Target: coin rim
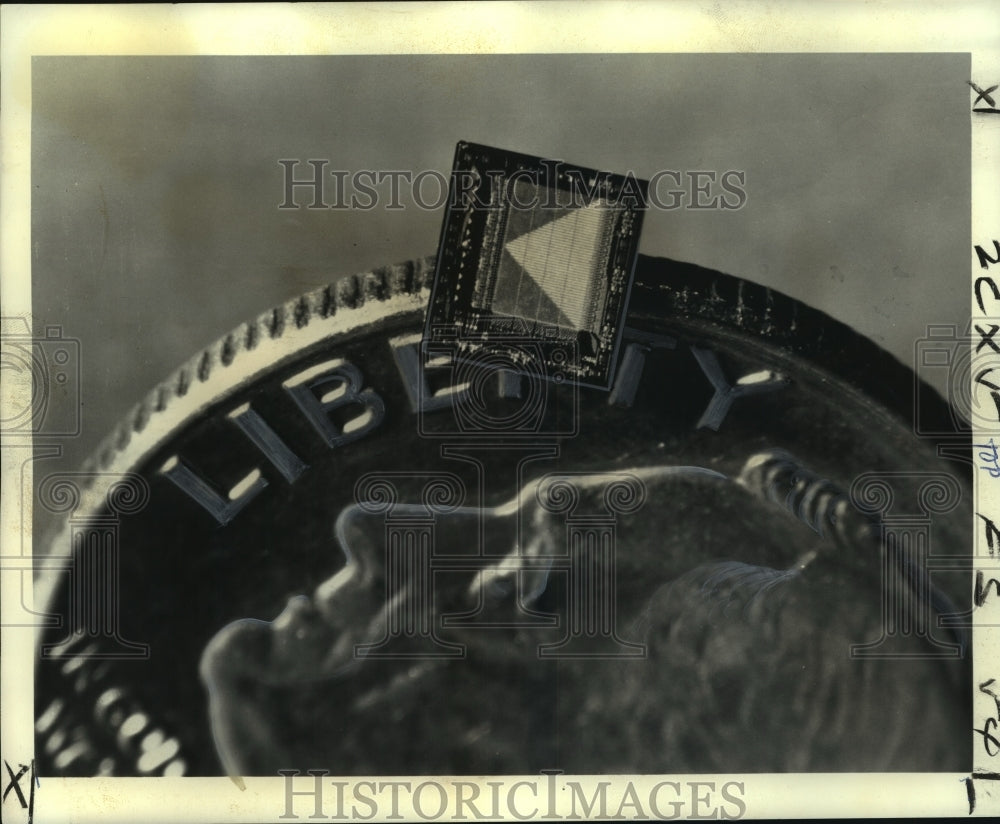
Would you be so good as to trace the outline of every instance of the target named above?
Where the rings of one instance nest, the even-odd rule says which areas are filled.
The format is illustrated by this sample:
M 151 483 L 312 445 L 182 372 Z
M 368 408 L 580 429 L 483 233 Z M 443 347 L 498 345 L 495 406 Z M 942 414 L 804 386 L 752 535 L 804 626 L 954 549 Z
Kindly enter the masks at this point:
M 345 334 L 370 332 L 387 319 L 409 312 L 425 312 L 437 262 L 432 255 L 346 277 L 288 301 L 244 323 L 191 358 L 138 403 L 84 463 L 79 474 L 90 477 L 81 487 L 81 502 L 72 516 L 85 518 L 99 511 L 109 490 L 122 474 L 137 466 L 186 423 L 267 372 L 293 361 L 302 349 Z M 661 320 L 668 316 L 683 326 L 693 322 L 715 326 L 722 332 L 750 334 L 818 366 L 844 381 L 862 397 L 906 421 L 916 384 L 921 385 L 922 414 L 936 421 L 949 421 L 948 403 L 912 370 L 868 338 L 826 314 L 780 292 L 737 277 L 692 264 L 640 255 L 631 296 L 643 294 L 643 305 L 630 307 L 625 320 Z M 34 598 L 46 612 L 52 607 L 62 575 L 61 569 L 45 568 L 36 576 Z M 68 556 L 70 526 L 68 514 L 41 557 L 51 558 Z M 36 626 L 36 646 L 49 627 Z

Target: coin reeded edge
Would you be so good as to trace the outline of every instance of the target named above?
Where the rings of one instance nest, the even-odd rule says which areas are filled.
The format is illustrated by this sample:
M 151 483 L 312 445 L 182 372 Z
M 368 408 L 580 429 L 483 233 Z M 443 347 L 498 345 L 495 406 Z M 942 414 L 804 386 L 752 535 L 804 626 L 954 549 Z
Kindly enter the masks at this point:
M 348 333 L 370 331 L 391 314 L 425 313 L 435 273 L 436 257 L 427 256 L 345 277 L 265 311 L 199 352 L 146 396 L 81 467 L 81 474 L 93 476 L 81 491 L 81 503 L 75 515 L 83 518 L 98 511 L 116 477 L 138 465 L 178 428 L 271 369 L 294 360 L 302 349 Z M 715 327 L 718 334 L 739 329 L 793 355 L 808 358 L 840 378 L 851 395 L 884 405 L 888 414 L 900 416 L 906 401 L 912 400 L 913 371 L 875 343 L 839 321 L 780 292 L 694 264 L 640 255 L 635 282 L 649 298 L 649 306 L 627 308 L 628 316 L 667 313 L 683 326 L 685 319 L 696 318 Z M 59 569 L 42 569 L 35 581 L 35 602 L 47 610 L 55 597 L 60 577 Z M 49 557 L 68 556 L 70 527 L 68 517 L 52 542 Z M 923 396 L 938 419 L 946 419 L 948 403 L 927 385 Z M 669 266 L 673 277 L 666 281 L 658 276 L 662 266 Z M 44 628 L 36 629 L 36 643 L 40 643 Z
M 160 384 L 141 401 L 83 465 L 81 474 L 91 476 L 84 485 L 75 517 L 86 517 L 99 511 L 110 488 L 119 476 L 145 460 L 165 438 L 209 407 L 230 396 L 267 371 L 294 359 L 305 349 L 332 338 L 373 328 L 388 316 L 424 311 L 436 260 L 431 256 L 348 276 L 260 314 L 201 351 Z M 55 596 L 61 575 L 58 569 L 42 569 L 34 583 L 35 604 L 48 611 Z M 70 528 L 68 517 L 53 539 L 48 557 L 69 556 Z M 40 641 L 46 627 L 36 628 L 36 646 Z

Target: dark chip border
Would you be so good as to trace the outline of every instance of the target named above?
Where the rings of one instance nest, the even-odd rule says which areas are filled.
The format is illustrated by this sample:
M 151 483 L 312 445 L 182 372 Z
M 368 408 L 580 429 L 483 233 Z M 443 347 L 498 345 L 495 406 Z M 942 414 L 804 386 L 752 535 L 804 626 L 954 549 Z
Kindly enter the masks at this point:
M 463 141 L 457 144 L 424 333 L 425 342 L 450 343 L 458 360 L 493 353 L 514 357 L 527 338 L 535 342 L 546 378 L 597 388 L 608 389 L 613 379 L 638 252 L 638 241 L 648 200 L 648 182 L 629 175 L 621 175 Z M 476 295 L 498 277 L 507 210 L 500 196 L 519 177 L 537 176 L 537 185 L 547 198 L 575 197 L 582 208 L 599 196 L 617 204 L 600 274 L 604 297 L 597 331 L 571 333 L 557 325 L 498 314 L 475 305 Z M 572 346 L 576 357 L 566 361 L 566 345 Z M 504 345 L 505 338 L 512 341 L 510 348 Z

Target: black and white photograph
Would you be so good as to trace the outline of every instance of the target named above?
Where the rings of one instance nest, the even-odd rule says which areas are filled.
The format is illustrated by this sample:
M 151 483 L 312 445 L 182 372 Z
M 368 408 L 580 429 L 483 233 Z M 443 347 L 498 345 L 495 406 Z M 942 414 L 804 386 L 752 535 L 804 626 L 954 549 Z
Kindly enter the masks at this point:
M 955 19 L 920 3 L 740 5 L 549 2 L 5 9 L 3 275 L 3 821 L 384 820 L 593 820 L 995 814 L 1000 803 L 1000 682 L 995 680 L 1000 531 L 1000 383 L 996 182 L 1000 32 L 982 3 L 959 3 Z

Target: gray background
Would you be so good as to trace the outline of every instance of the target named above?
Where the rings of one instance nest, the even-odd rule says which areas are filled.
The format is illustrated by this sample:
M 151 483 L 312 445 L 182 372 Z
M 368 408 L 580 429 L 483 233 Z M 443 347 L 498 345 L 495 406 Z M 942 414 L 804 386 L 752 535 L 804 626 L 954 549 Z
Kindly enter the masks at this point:
M 33 59 L 32 172 L 32 270 L 35 329 L 57 324 L 82 343 L 83 430 L 45 470 L 76 466 L 131 407 L 175 367 L 235 325 L 272 305 L 346 274 L 435 252 L 443 213 L 416 208 L 328 211 L 278 210 L 284 192 L 280 158 L 329 159 L 328 169 L 450 170 L 456 141 L 463 139 L 642 177 L 664 170 L 745 170 L 748 201 L 740 211 L 649 210 L 640 251 L 700 264 L 777 288 L 850 324 L 907 362 L 927 323 L 968 323 L 969 176 L 968 54 L 838 55 L 591 55 L 77 58 Z

